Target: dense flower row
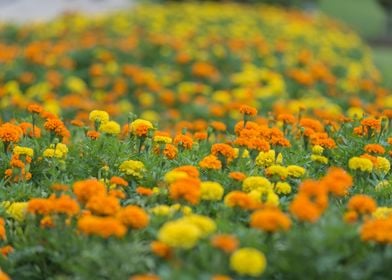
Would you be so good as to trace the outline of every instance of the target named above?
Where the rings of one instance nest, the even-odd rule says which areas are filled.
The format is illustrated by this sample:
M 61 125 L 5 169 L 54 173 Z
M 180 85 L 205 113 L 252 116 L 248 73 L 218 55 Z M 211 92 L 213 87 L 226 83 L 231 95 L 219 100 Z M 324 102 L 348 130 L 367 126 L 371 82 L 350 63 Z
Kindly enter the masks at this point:
M 392 153 L 392 106 L 388 91 L 380 86 L 378 74 L 371 61 L 368 51 L 354 34 L 322 15 L 311 15 L 268 7 L 253 7 L 186 4 L 182 5 L 137 7 L 132 13 L 93 19 L 71 16 L 35 26 L 0 27 L 0 62 L 4 64 L 4 74 L 0 78 L 0 223 L 0 268 L 15 279 L 251 279 L 303 279 L 304 275 L 311 279 L 387 279 L 392 276 L 388 264 L 392 263 L 392 190 L 390 164 Z M 9 278 L 1 271 L 0 280 Z

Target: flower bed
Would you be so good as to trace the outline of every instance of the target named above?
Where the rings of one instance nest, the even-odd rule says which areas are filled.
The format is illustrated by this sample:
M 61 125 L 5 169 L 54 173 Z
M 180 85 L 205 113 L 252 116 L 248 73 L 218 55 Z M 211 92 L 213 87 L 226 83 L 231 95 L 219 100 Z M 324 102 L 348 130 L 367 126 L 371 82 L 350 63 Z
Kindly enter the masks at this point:
M 243 6 L 232 4 L 175 4 L 163 6 L 141 6 L 132 10 L 97 18 L 69 15 L 48 23 L 0 27 L 0 157 L 0 194 L 2 217 L 0 221 L 1 269 L 13 279 L 265 279 L 355 279 L 389 279 L 392 273 L 388 266 L 392 259 L 392 225 L 390 160 L 391 156 L 392 99 L 372 61 L 370 52 L 357 35 L 339 23 L 323 16 L 265 6 Z

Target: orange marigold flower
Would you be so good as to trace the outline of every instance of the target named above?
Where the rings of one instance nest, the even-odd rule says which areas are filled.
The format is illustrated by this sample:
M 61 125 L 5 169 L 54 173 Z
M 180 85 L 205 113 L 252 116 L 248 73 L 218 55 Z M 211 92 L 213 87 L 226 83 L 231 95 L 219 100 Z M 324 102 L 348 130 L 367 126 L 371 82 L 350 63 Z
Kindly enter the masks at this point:
M 289 230 L 291 226 L 291 221 L 288 216 L 276 208 L 269 208 L 265 209 L 262 209 L 255 212 L 251 215 L 250 220 L 251 218 L 250 225 L 251 227 L 260 229 L 267 232 L 274 232 L 282 230 L 285 231 Z
M 238 248 L 239 242 L 237 238 L 235 236 L 226 234 L 220 234 L 212 237 L 211 241 L 211 245 L 214 247 L 219 249 L 225 252 L 226 253 L 230 253 L 234 251 Z
M 348 211 L 344 214 L 343 219 L 345 222 L 350 224 L 356 222 L 358 219 L 358 213 L 355 211 L 351 211 L 353 210 L 349 211 Z
M 176 147 L 174 145 L 170 144 L 166 144 L 164 150 L 163 149 L 163 154 L 167 159 L 172 160 L 177 157 L 178 151 Z
M 152 189 L 144 187 L 137 187 L 136 190 L 137 193 L 144 196 L 150 196 L 154 194 L 152 193 L 154 193 Z
M 127 228 L 118 220 L 112 217 L 100 217 L 91 215 L 87 215 L 81 217 L 78 221 L 77 225 L 79 230 L 85 234 L 90 235 L 97 235 L 104 238 L 107 238 L 111 236 L 122 237 L 126 234 Z
M 215 156 L 214 155 L 210 155 L 205 157 L 199 162 L 199 166 L 202 168 L 207 169 L 219 170 L 222 168 L 222 164 L 220 160 Z
M 70 133 L 61 120 L 57 118 L 48 118 L 44 124 L 44 128 L 47 130 L 52 132 L 61 137 L 65 138 L 70 136 Z
M 291 125 L 295 123 L 295 117 L 293 115 L 289 114 L 280 114 L 277 116 L 277 120 L 280 121 L 281 121 L 286 124 L 291 124 Z
M 83 121 L 76 119 L 70 121 L 71 125 L 78 127 L 83 127 L 84 125 Z
M 366 118 L 361 121 L 361 125 L 367 128 L 372 129 L 376 131 L 379 131 L 381 128 L 381 120 L 379 120 L 372 118 Z
M 328 205 L 328 189 L 323 183 L 323 182 L 311 180 L 306 180 L 304 181 L 303 181 L 299 188 L 299 194 L 307 196 L 312 203 L 322 211 L 326 209 Z
M 374 241 L 383 244 L 392 244 L 392 216 L 391 216 L 387 218 L 373 219 L 367 220 L 363 225 L 360 232 L 361 239 L 364 241 Z
M 382 146 L 378 144 L 367 144 L 364 148 L 365 152 L 369 153 L 380 154 L 380 155 L 385 153 L 385 148 Z
M 289 208 L 291 213 L 298 219 L 301 221 L 305 221 L 314 223 L 315 222 L 319 219 L 322 213 L 321 209 L 314 203 L 310 200 L 308 196 L 306 195 L 301 194 L 296 196 L 291 203 Z
M 339 197 L 344 196 L 346 195 L 353 184 L 353 182 L 352 178 L 345 170 L 341 168 L 334 167 L 329 169 L 327 174 L 326 175 L 322 180 L 322 184 L 327 187 L 328 191 L 332 193 L 334 195 Z
M 128 186 L 128 182 L 122 178 L 117 176 L 112 176 L 110 180 L 110 184 L 118 185 L 121 186 L 125 187 Z
M 57 191 L 66 191 L 68 190 L 68 186 L 63 184 L 55 183 L 57 184 L 53 184 L 51 187 L 52 190 Z
M 377 204 L 374 199 L 367 195 L 363 195 L 359 194 L 360 195 L 355 195 L 349 199 L 347 209 L 355 211 L 360 214 L 370 214 L 376 210 L 377 206 Z
M 215 121 L 214 121 L 210 123 L 210 126 L 216 131 L 226 131 L 227 127 L 226 126 L 223 122 Z
M 11 279 L 5 272 L 1 271 L 0 272 L 0 280 L 11 280 Z
M 90 210 L 94 213 L 100 215 L 114 215 L 119 209 L 120 211 L 120 204 L 117 198 L 112 196 L 104 195 L 100 194 L 102 195 L 95 195 L 91 197 L 88 201 L 86 205 L 86 208 Z
M 163 258 L 167 259 L 171 258 L 172 254 L 172 251 L 170 247 L 166 244 L 162 242 L 158 241 L 152 241 L 150 245 L 151 251 L 156 255 Z
M 77 202 L 72 198 L 68 195 L 63 194 L 58 198 L 52 199 L 53 203 L 53 212 L 64 214 L 71 216 L 75 215 L 80 212 L 80 208 Z
M 211 150 L 212 155 L 219 157 L 220 156 L 224 157 L 228 162 L 232 161 L 235 158 L 236 154 L 234 148 L 227 144 L 219 143 L 212 145 Z
M 126 195 L 122 190 L 118 189 L 111 189 L 110 191 L 109 189 L 108 195 L 111 196 L 115 197 L 119 199 L 123 199 L 127 196 Z
M 193 137 L 195 137 L 193 138 L 199 141 L 204 140 L 206 140 L 208 137 L 208 133 L 206 132 L 196 132 Z
M 41 114 L 43 111 L 43 107 L 37 104 L 32 104 L 28 105 L 27 109 L 30 113 Z
M 260 204 L 246 193 L 241 191 L 231 191 L 225 196 L 224 201 L 225 205 L 229 207 L 239 207 L 246 210 L 251 210 L 257 208 Z
M 170 198 L 174 200 L 178 200 L 182 198 L 192 204 L 196 204 L 199 202 L 201 194 L 200 180 L 195 178 L 187 177 L 189 178 L 186 178 L 180 179 L 172 183 L 169 187 Z
M 33 198 L 28 202 L 27 211 L 33 214 L 47 215 L 51 213 L 52 212 L 54 208 L 53 201 L 49 199 L 39 198 Z
M 253 116 L 257 115 L 258 112 L 256 108 L 246 105 L 242 105 L 239 109 L 240 113 L 244 114 L 245 115 Z
M 175 136 L 174 140 L 174 144 L 181 147 L 185 149 L 192 149 L 193 143 L 193 141 L 191 137 L 186 135 L 180 134 L 179 134 Z
M 125 225 L 130 227 L 134 229 L 141 229 L 147 227 L 147 226 L 149 222 L 149 217 L 147 213 L 141 208 L 137 206 L 130 205 L 123 208 L 117 213 L 117 218 Z
M 246 175 L 244 173 L 240 172 L 233 171 L 235 172 L 230 172 L 229 175 L 230 178 L 237 181 L 243 181 L 246 177 Z
M 12 246 L 8 245 L 1 247 L 0 250 L 1 254 L 5 257 L 7 256 L 14 251 L 14 248 Z M 0 279 L 1 280 L 1 276 Z
M 13 142 L 14 143 L 19 142 L 19 141 L 23 135 L 23 131 L 22 130 L 19 126 L 9 123 L 5 123 L 0 126 L 0 140 L 7 143 Z
M 138 274 L 140 275 L 135 275 L 129 278 L 129 280 L 158 280 L 162 279 L 158 276 L 153 274 Z
M 5 223 L 4 219 L 0 217 L 0 238 L 1 240 L 5 240 L 7 239 L 6 236 Z
M 79 181 L 74 183 L 73 187 L 73 191 L 77 197 L 80 202 L 83 203 L 87 202 L 93 195 L 103 195 L 106 193 L 106 189 L 105 185 L 101 182 L 100 182 L 95 179 L 87 179 L 89 180 Z
M 181 166 L 174 169 L 171 171 L 181 171 L 187 173 L 188 176 L 194 178 L 198 178 L 199 176 L 199 172 L 197 168 L 191 165 L 184 165 L 186 166 Z

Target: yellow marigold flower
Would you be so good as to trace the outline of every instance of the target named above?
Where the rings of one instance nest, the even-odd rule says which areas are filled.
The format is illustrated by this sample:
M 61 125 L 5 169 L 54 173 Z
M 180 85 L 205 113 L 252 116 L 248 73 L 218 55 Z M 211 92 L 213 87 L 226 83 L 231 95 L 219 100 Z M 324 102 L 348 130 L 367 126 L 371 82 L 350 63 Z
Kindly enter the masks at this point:
M 255 190 L 253 190 L 247 194 L 252 198 L 252 199 L 258 202 L 264 203 L 265 205 L 272 206 L 278 206 L 279 204 L 279 197 L 276 193 L 271 190 L 265 191 L 261 191 L 257 189 Z
M 375 186 L 375 190 L 378 191 L 380 191 L 385 188 L 389 187 L 390 185 L 389 181 L 385 180 L 384 180 L 380 182 Z
M 188 177 L 188 174 L 186 172 L 180 171 L 174 171 L 174 170 L 166 173 L 164 177 L 165 182 L 170 184 L 178 180 L 183 179 Z
M 16 155 L 26 155 L 30 157 L 33 157 L 34 153 L 34 150 L 30 148 L 26 147 L 19 146 L 15 146 L 13 150 L 13 153 Z
M 192 208 L 188 206 L 185 205 L 181 207 L 181 211 L 183 215 L 184 214 L 186 216 L 192 214 Z
M 281 164 L 283 159 L 282 155 L 280 152 L 277 157 L 276 156 L 276 154 L 274 150 L 268 150 L 270 151 L 266 152 L 261 151 L 256 158 L 255 163 L 256 161 L 256 165 L 266 167 L 270 166 L 275 163 L 276 164 Z
M 292 177 L 298 178 L 303 176 L 305 173 L 305 169 L 302 167 L 295 165 L 291 165 L 287 166 L 288 175 Z
M 378 171 L 382 173 L 388 173 L 388 172 L 390 169 L 390 164 L 389 160 L 383 157 L 377 157 L 377 160 L 375 165 L 374 166 L 375 171 Z
M 52 144 L 51 143 L 50 148 L 61 151 L 65 156 L 68 152 L 68 148 L 65 144 L 61 143 L 56 143 L 58 144 Z
M 286 182 L 277 182 L 275 186 L 275 192 L 278 194 L 290 194 L 292 190 L 291 186 Z
M 201 237 L 202 233 L 198 226 L 194 224 L 186 222 L 180 220 L 176 220 L 178 221 L 173 221 L 165 223 L 160 229 L 158 233 L 158 240 L 172 247 L 177 248 L 190 249 L 194 247 L 197 243 Z
M 311 160 L 317 162 L 324 164 L 328 164 L 328 158 L 320 155 L 312 154 L 311 156 Z
M 204 237 L 205 237 L 216 231 L 216 225 L 214 221 L 210 218 L 206 216 L 193 214 L 182 218 L 178 220 L 181 221 L 187 222 L 196 226 L 197 226 L 200 231 L 201 235 L 199 236 Z
M 167 205 L 159 205 L 152 208 L 151 211 L 154 215 L 161 216 L 167 216 L 171 214 L 171 208 Z
M 5 201 L 0 203 L 0 207 L 4 208 L 5 209 L 7 214 L 13 218 L 18 221 L 23 221 L 25 217 L 27 207 L 28 203 L 26 202 L 13 202 Z
M 316 145 L 312 147 L 312 153 L 315 155 L 319 155 L 319 156 L 323 154 L 324 149 L 323 147 L 319 145 Z
M 120 125 L 117 122 L 113 121 L 108 121 L 103 123 L 102 123 L 99 128 L 99 131 L 109 134 L 116 135 L 120 133 L 121 129 Z
M 354 157 L 352 157 L 349 161 L 349 163 L 348 164 L 350 169 L 355 170 L 359 170 L 363 172 L 372 172 L 373 169 L 373 165 L 372 161 L 366 158 Z
M 144 165 L 141 161 L 127 160 L 129 161 L 125 161 L 119 166 L 119 170 L 127 175 L 132 176 L 136 178 L 140 179 L 144 176 L 142 175 L 145 171 L 145 167 Z
M 231 255 L 230 260 L 230 268 L 240 275 L 257 277 L 261 275 L 264 271 L 266 267 L 266 259 L 263 253 L 253 248 L 242 248 L 237 250 Z
M 377 219 L 386 218 L 391 217 L 392 215 L 392 207 L 377 207 L 377 208 L 372 214 L 373 217 Z
M 154 141 L 155 142 L 160 143 L 164 143 L 168 144 L 172 143 L 172 138 L 167 136 L 156 135 L 156 137 L 155 135 L 153 139 Z
M 43 155 L 44 157 L 51 158 L 55 157 L 58 158 L 62 158 L 66 155 L 64 153 L 57 149 L 56 150 L 51 148 L 47 148 L 49 149 L 44 150 Z
M 105 111 L 98 110 L 94 110 L 90 112 L 89 116 L 89 120 L 94 121 L 92 122 L 97 122 L 104 123 L 109 121 L 109 114 Z
M 242 188 L 245 192 L 249 192 L 253 190 L 258 190 L 263 191 L 272 190 L 272 185 L 270 181 L 267 178 L 259 176 L 250 176 L 243 180 Z
M 279 165 L 271 165 L 265 170 L 267 175 L 269 176 L 273 176 L 276 175 L 280 177 L 282 179 L 286 178 L 288 175 L 288 171 L 286 167 Z
M 221 200 L 224 192 L 224 189 L 221 184 L 220 184 L 216 182 L 207 181 L 201 183 L 201 199 L 204 200 Z
M 362 108 L 356 107 L 350 107 L 347 111 L 347 115 L 349 118 L 356 119 L 361 119 L 363 116 L 365 112 L 364 112 Z

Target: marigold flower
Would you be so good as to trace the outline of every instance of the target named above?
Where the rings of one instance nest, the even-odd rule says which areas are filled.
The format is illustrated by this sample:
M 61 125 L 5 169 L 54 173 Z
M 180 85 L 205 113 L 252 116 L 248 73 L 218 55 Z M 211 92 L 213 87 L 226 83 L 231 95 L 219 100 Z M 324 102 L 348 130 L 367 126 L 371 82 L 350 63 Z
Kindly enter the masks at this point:
M 272 176 L 276 175 L 277 176 L 281 178 L 279 179 L 285 179 L 288 175 L 288 171 L 286 167 L 279 165 L 272 165 L 268 167 L 267 167 L 265 171 L 267 176 Z
M 319 219 L 322 213 L 321 209 L 314 203 L 310 200 L 308 196 L 301 194 L 303 195 L 298 195 L 294 198 L 289 207 L 290 211 L 295 217 L 301 221 L 305 221 L 314 223 L 315 222 Z
M 14 252 L 14 248 L 11 246 L 9 245 L 7 245 L 0 248 L 0 253 L 5 257 L 7 257 L 10 253 Z M 2 277 L 0 273 L 0 276 L 0 280 L 4 279 L 2 278 L 1 277 Z
M 63 194 L 58 198 L 52 199 L 53 203 L 53 212 L 64 214 L 71 216 L 75 215 L 80 212 L 80 208 L 77 202 L 72 198 L 68 195 Z
M 19 146 L 15 146 L 13 150 L 13 154 L 18 155 L 26 155 L 30 157 L 33 157 L 34 153 L 34 150 L 30 148 L 26 147 Z
M 373 165 L 372 161 L 366 158 L 354 157 L 352 157 L 349 161 L 349 163 L 348 164 L 350 169 L 355 170 L 359 170 L 363 172 L 372 172 L 373 169 Z
M 105 185 L 101 182 L 95 179 L 88 179 L 90 180 L 79 181 L 74 183 L 73 187 L 73 191 L 77 197 L 78 200 L 82 203 L 84 203 L 88 201 L 92 196 L 99 195 L 103 195 L 106 193 L 106 189 Z
M 338 168 L 334 167 L 336 168 L 331 168 L 329 169 L 327 174 L 326 175 L 322 180 L 323 184 L 327 187 L 329 192 L 336 196 L 343 196 L 347 194 L 350 187 L 352 186 L 353 182 L 352 178 L 344 169 Z
M 387 217 L 389 218 L 370 219 L 366 221 L 365 222 L 362 226 L 360 232 L 361 239 L 364 241 L 374 241 L 383 244 L 392 244 L 392 216 Z
M 28 136 L 32 138 L 39 138 L 41 135 L 41 130 L 39 127 L 35 126 L 33 131 L 33 127 L 31 123 L 25 122 L 21 122 L 19 125 L 19 126 L 22 130 L 24 135 Z
M 277 157 L 275 156 L 275 152 L 274 150 L 270 150 L 267 152 L 262 152 L 264 151 L 259 152 L 259 153 L 255 160 L 256 165 L 264 167 L 266 167 L 270 166 L 274 164 L 281 164 L 282 162 L 282 155 L 279 153 Z
M 385 174 L 389 172 L 390 168 L 391 165 L 389 160 L 383 157 L 377 157 L 376 159 L 376 163 L 374 165 L 374 170 L 377 172 L 385 173 Z
M 291 222 L 287 215 L 283 213 L 277 208 L 267 208 L 265 209 L 258 210 L 251 215 L 250 220 L 250 225 L 251 227 L 260 229 L 267 232 L 274 232 L 282 230 L 285 231 L 289 230 L 291 226 Z
M 101 217 L 90 215 L 86 215 L 88 216 L 83 216 L 78 220 L 77 225 L 79 230 L 85 234 L 90 235 L 95 235 L 99 236 L 103 238 L 108 238 L 111 236 L 122 237 L 126 234 L 127 230 L 125 226 L 121 222 L 116 219 L 112 217 Z
M 27 208 L 27 212 L 29 212 L 33 214 L 47 215 L 51 213 L 54 209 L 54 207 L 53 200 L 41 198 L 32 198 L 28 203 Z
M 193 141 L 191 137 L 186 135 L 180 134 L 179 134 L 175 136 L 174 140 L 174 144 L 181 147 L 185 149 L 192 149 L 193 145 Z
M 88 137 L 93 140 L 95 140 L 99 138 L 100 137 L 100 133 L 96 131 L 91 130 L 87 132 L 86 135 Z
M 27 202 L 18 202 L 2 201 L 4 202 L 0 202 L 0 207 L 4 208 L 7 214 L 17 221 L 22 221 L 24 220 L 28 204 Z
M 94 213 L 100 215 L 114 215 L 119 209 L 120 211 L 120 204 L 117 198 L 116 197 L 104 195 L 100 194 L 101 195 L 94 195 L 88 199 L 86 206 L 86 208 L 90 210 Z
M 140 274 L 132 276 L 128 279 L 131 280 L 158 280 L 162 279 L 158 276 L 153 274 Z
M 128 186 L 128 182 L 122 178 L 117 176 L 113 176 L 112 178 L 111 176 L 110 182 L 109 180 L 110 184 L 121 186 L 124 187 Z
M 120 133 L 121 129 L 120 125 L 117 122 L 113 121 L 109 121 L 102 123 L 99 127 L 99 131 L 100 131 L 107 134 L 113 135 L 117 135 Z
M 143 176 L 144 171 L 145 173 L 145 168 L 144 164 L 140 161 L 130 160 L 126 161 L 125 161 L 120 164 L 119 169 L 120 171 L 129 176 L 132 176 L 138 179 L 141 179 Z
M 199 177 L 199 173 L 198 169 L 194 166 L 190 165 L 186 165 L 175 168 L 172 171 L 178 172 L 176 171 L 184 172 L 190 177 L 194 178 L 198 178 Z
M 10 123 L 5 123 L 0 126 L 0 140 L 6 143 L 10 143 L 12 142 L 14 143 L 19 142 L 19 141 L 23 135 L 23 132 L 21 128 L 20 127 Z
M 246 105 L 242 105 L 239 109 L 240 113 L 246 115 L 253 116 L 257 115 L 258 112 L 256 108 Z
M 306 170 L 302 167 L 295 165 L 290 165 L 286 168 L 288 173 L 288 177 L 289 176 L 296 178 L 300 178 L 301 177 L 304 175 Z
M 205 157 L 199 162 L 199 166 L 204 169 L 219 170 L 222 168 L 222 164 L 221 162 L 216 156 L 212 155 L 209 155 Z
M 0 238 L 1 240 L 5 240 L 7 239 L 6 234 L 5 223 L 4 219 L 0 217 Z
M 277 194 L 290 194 L 292 190 L 292 189 L 289 183 L 285 182 L 277 182 L 274 187 L 274 189 Z
M 200 231 L 200 237 L 205 237 L 216 231 L 216 225 L 214 221 L 210 218 L 206 216 L 193 214 L 190 214 L 176 221 L 181 221 L 189 223 L 194 225 L 197 226 Z
M 89 119 L 90 121 L 95 122 L 104 123 L 109 121 L 109 115 L 106 111 L 96 110 L 92 110 L 89 115 Z
M 351 197 L 349 201 L 348 200 L 347 209 L 355 211 L 360 214 L 369 214 L 373 213 L 376 209 L 377 205 L 374 199 L 367 195 L 356 195 L 352 197 Z
M 147 226 L 149 222 L 149 217 L 145 211 L 141 208 L 137 206 L 129 205 L 124 208 L 121 209 L 117 214 L 117 218 L 125 225 L 130 227 L 134 229 L 141 229 L 147 227 Z
M 266 259 L 263 253 L 255 249 L 251 248 L 241 248 L 236 251 L 231 255 L 230 260 L 230 267 L 237 273 L 242 276 L 250 276 L 257 277 L 261 275 L 264 271 L 266 267 Z
M 230 253 L 234 251 L 238 248 L 239 243 L 238 239 L 234 236 L 232 235 L 222 234 L 218 234 L 220 235 L 216 235 L 211 238 L 211 244 L 212 246 L 221 250 L 225 252 L 226 253 Z
M 166 244 L 171 247 L 177 248 L 190 249 L 194 247 L 197 243 L 201 237 L 202 233 L 198 226 L 195 225 L 188 222 L 183 221 L 179 220 L 180 221 L 173 221 L 165 223 L 160 229 L 158 233 L 158 240 Z
M 324 164 L 328 164 L 328 158 L 323 156 L 319 155 L 312 154 L 311 156 L 311 160 L 317 162 Z
M 201 193 L 200 186 L 200 181 L 197 179 L 188 177 L 186 178 L 180 179 L 170 184 L 169 189 L 169 194 L 171 199 L 176 200 L 183 198 L 187 201 L 192 204 L 196 204 L 199 202 Z
M 212 201 L 221 200 L 224 193 L 224 189 L 221 184 L 220 184 L 216 182 L 206 181 L 201 183 L 201 199 L 204 200 L 208 200 Z
M 382 146 L 378 144 L 367 144 L 364 148 L 365 152 L 370 153 L 376 154 L 380 154 L 380 155 L 385 153 L 385 148 Z
M 250 210 L 254 209 L 259 206 L 259 203 L 253 198 L 246 193 L 245 192 L 237 191 L 234 191 L 230 192 L 225 196 L 224 201 L 225 205 L 229 207 L 239 207 L 246 210 Z
M 230 172 L 229 175 L 230 178 L 236 181 L 243 181 L 246 177 L 246 175 L 244 173 L 236 171 L 232 172 Z
M 250 176 L 243 180 L 242 184 L 242 188 L 245 192 L 249 192 L 252 190 L 259 190 L 262 192 L 272 190 L 272 185 L 270 181 L 267 178 L 259 176 Z
M 172 251 L 170 247 L 166 244 L 162 242 L 158 241 L 152 241 L 150 245 L 151 251 L 156 255 L 163 258 L 167 259 L 171 258 L 172 254 Z
M 146 120 L 141 119 L 137 119 L 131 123 L 130 126 L 130 132 L 135 135 L 139 137 L 146 137 L 148 133 L 149 130 L 153 129 L 153 126 L 151 122 Z

